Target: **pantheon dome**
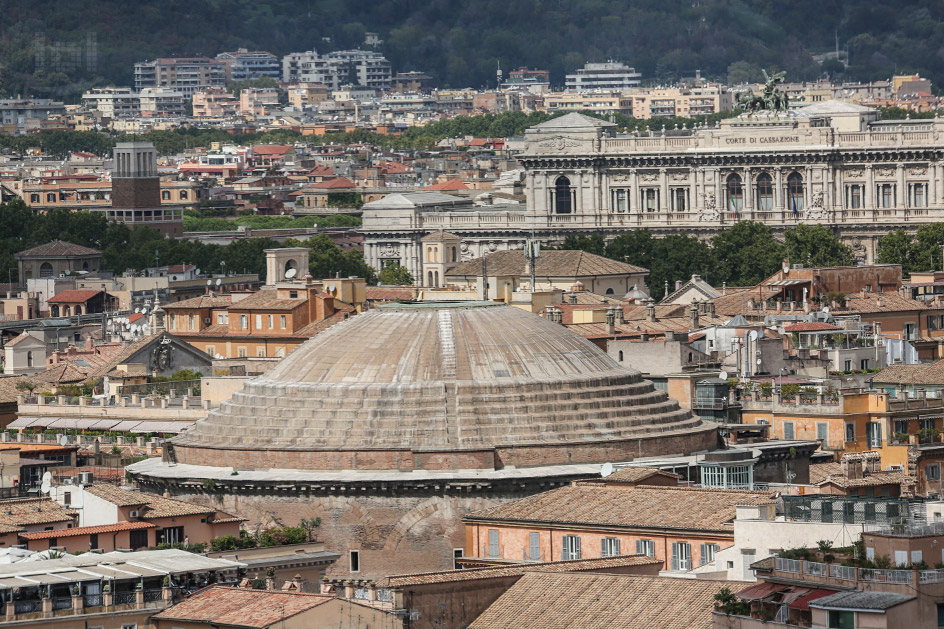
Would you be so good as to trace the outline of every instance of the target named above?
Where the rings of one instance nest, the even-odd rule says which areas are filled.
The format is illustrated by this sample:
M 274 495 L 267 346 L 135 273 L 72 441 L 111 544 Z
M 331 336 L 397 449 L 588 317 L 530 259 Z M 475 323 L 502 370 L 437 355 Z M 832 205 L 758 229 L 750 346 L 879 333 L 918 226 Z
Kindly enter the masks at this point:
M 715 426 L 693 416 L 636 372 L 619 365 L 589 341 L 552 322 L 512 306 L 483 302 L 385 305 L 342 322 L 306 342 L 266 374 L 248 382 L 243 389 L 171 443 L 178 463 L 246 469 L 351 470 L 442 470 L 519 468 L 625 460 L 639 456 L 687 452 L 713 448 L 716 440 Z

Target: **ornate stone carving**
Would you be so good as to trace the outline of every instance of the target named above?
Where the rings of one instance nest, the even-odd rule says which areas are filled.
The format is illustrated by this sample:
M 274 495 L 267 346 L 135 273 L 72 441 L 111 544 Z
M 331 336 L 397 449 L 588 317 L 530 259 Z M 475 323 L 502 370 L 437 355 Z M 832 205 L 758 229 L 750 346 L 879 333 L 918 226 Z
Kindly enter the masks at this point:
M 400 256 L 399 243 L 383 243 L 378 246 L 378 254 L 380 258 L 399 258 Z
M 669 176 L 669 180 L 674 183 L 684 183 L 688 181 L 688 173 L 671 173 Z
M 896 172 L 895 168 L 881 167 L 875 169 L 876 175 L 880 177 L 893 177 Z
M 812 198 L 811 207 L 806 212 L 804 217 L 808 220 L 820 220 L 826 218 L 827 213 L 824 207 L 824 193 L 820 191 L 814 193 Z
M 631 176 L 624 174 L 618 175 L 612 175 L 608 178 L 611 184 L 627 184 L 631 183 Z
M 698 220 L 701 222 L 712 222 L 716 221 L 720 218 L 714 193 L 711 191 L 707 191 L 704 196 L 704 207 L 698 211 Z
M 843 172 L 845 177 L 851 179 L 860 179 L 864 177 L 864 170 L 860 169 L 850 169 Z
M 656 173 L 644 173 L 640 176 L 643 183 L 653 183 L 658 182 L 660 176 Z
M 563 136 L 554 136 L 538 143 L 538 147 L 541 149 L 553 151 L 563 151 L 569 148 L 580 146 L 580 142 L 571 138 Z
M 923 167 L 913 167 L 908 170 L 908 174 L 912 176 L 923 176 L 927 174 L 927 168 Z

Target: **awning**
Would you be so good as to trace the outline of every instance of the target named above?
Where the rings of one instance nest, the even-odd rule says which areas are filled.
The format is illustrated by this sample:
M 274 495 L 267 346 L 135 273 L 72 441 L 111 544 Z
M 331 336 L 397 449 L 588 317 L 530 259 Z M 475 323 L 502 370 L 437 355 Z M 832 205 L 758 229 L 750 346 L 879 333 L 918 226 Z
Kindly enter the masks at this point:
M 811 283 L 811 280 L 807 279 L 785 279 L 763 284 L 766 286 L 791 286 L 795 285 Z
M 111 419 L 103 419 L 95 422 L 90 428 L 97 430 L 109 430 L 113 426 L 120 422 L 119 420 Z
M 140 420 L 125 420 L 119 422 L 110 429 L 110 431 L 115 432 L 137 432 L 136 427 L 140 424 L 145 423 Z
M 48 428 L 65 429 L 89 429 L 100 420 L 95 419 L 80 418 L 59 418 L 47 426 Z
M 790 608 L 801 610 L 809 610 L 809 604 L 810 602 L 822 597 L 837 593 L 837 590 L 821 589 L 816 589 L 790 603 Z
M 14 420 L 14 421 L 7 425 L 7 428 L 27 428 L 38 423 L 39 421 L 48 422 L 48 418 L 39 418 L 35 417 L 21 416 Z
M 769 582 L 765 582 L 747 588 L 736 595 L 743 600 L 761 600 L 777 592 L 789 589 L 789 586 Z

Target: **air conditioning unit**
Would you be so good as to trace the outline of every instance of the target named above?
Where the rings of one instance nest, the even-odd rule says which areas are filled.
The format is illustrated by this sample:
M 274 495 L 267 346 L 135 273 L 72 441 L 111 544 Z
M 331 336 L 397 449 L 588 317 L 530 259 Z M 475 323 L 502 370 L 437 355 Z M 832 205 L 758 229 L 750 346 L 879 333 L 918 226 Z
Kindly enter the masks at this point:
M 68 485 L 72 485 L 75 484 L 75 478 L 73 477 L 65 477 L 64 480 L 64 484 Z
M 90 471 L 83 471 L 78 473 L 78 481 L 80 485 L 92 484 L 93 480 L 93 473 Z
M 904 472 L 904 466 L 902 465 L 889 465 L 887 466 L 886 467 L 886 471 L 900 472 Z
M 128 515 L 132 518 L 137 518 L 141 515 L 140 514 L 139 510 L 131 510 Z

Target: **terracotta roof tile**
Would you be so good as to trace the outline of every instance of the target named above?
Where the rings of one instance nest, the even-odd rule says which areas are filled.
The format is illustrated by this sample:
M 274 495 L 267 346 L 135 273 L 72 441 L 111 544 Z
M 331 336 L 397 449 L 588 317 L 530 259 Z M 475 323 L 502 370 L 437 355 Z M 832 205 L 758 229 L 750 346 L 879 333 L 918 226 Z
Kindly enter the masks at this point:
M 64 303 L 83 303 L 100 294 L 102 290 L 84 289 L 68 289 L 60 292 L 47 300 L 49 304 Z
M 77 514 L 74 510 L 65 508 L 56 502 L 46 498 L 26 498 L 0 501 L 0 524 L 21 527 L 37 524 L 48 524 L 73 521 Z
M 172 303 L 162 304 L 163 310 L 186 309 L 213 308 L 225 308 L 233 303 L 231 294 L 223 295 L 203 295 L 193 298 Z
M 191 515 L 216 514 L 215 509 L 200 506 L 181 501 L 150 494 L 134 490 L 128 490 L 105 484 L 95 484 L 84 488 L 89 493 L 119 506 L 143 506 L 146 511 L 142 514 L 142 518 L 173 517 Z
M 293 310 L 300 305 L 306 303 L 306 298 L 282 299 L 278 298 L 278 291 L 270 289 L 262 289 L 240 300 L 229 307 L 228 310 L 232 312 L 237 312 L 243 310 L 283 310 L 288 311 Z
M 822 322 L 802 322 L 790 325 L 784 327 L 784 331 L 789 333 L 796 332 L 836 331 L 837 330 L 843 330 L 840 327 Z
M 55 240 L 50 242 L 15 254 L 16 258 L 34 257 L 39 258 L 76 256 L 99 255 L 103 252 L 73 243 Z
M 29 540 L 39 540 L 53 538 L 75 537 L 77 536 L 133 530 L 156 528 L 155 524 L 141 521 L 131 522 L 126 521 L 108 525 L 77 527 L 69 529 L 65 529 L 27 533 L 21 533 L 19 536 Z
M 317 594 L 311 594 L 236 588 L 221 586 L 212 586 L 196 593 L 170 608 L 156 614 L 154 618 L 171 621 L 212 623 L 216 625 L 245 627 L 262 629 L 274 626 L 282 619 L 287 619 L 333 600 L 334 596 Z
M 469 581 L 520 575 L 526 572 L 573 572 L 592 571 L 629 566 L 638 566 L 661 565 L 663 561 L 643 555 L 627 555 L 627 556 L 534 563 L 524 563 L 512 565 L 487 567 L 416 574 L 394 575 L 386 577 L 377 583 L 378 587 L 397 588 L 413 585 L 452 582 Z
M 552 574 L 535 572 L 526 574 L 491 605 L 470 625 L 468 629 L 545 629 L 549 626 L 586 629 L 611 629 L 616 627 L 628 629 L 709 629 L 713 624 L 714 595 L 728 584 L 722 581 L 689 580 L 642 576 L 593 574 Z
M 307 186 L 306 189 L 320 189 L 349 188 L 354 188 L 356 184 L 349 179 L 344 177 L 337 177 L 339 178 L 330 179 Z
M 734 518 L 736 504 L 773 504 L 768 493 L 762 492 L 647 486 L 608 486 L 595 483 L 573 485 L 535 495 L 469 514 L 466 519 L 472 521 L 533 522 L 557 524 L 562 526 L 584 524 L 624 528 L 653 527 L 689 530 L 734 532 L 730 525 Z
M 470 188 L 458 178 L 452 178 L 439 183 L 421 188 L 425 191 L 431 191 L 436 190 L 440 191 L 453 190 L 467 190 Z
M 915 384 L 938 385 L 944 382 L 944 360 L 932 363 L 916 364 L 898 364 L 887 367 L 874 376 L 873 381 L 877 383 L 890 384 Z
M 607 482 L 633 482 L 637 483 L 656 476 L 667 478 L 671 478 L 677 480 L 681 478 L 679 475 L 664 471 L 656 468 L 627 466 L 611 474 L 603 479 Z
M 535 274 L 538 278 L 553 277 L 578 277 L 608 275 L 619 275 L 649 273 L 646 269 L 582 251 L 568 250 L 542 250 L 535 266 Z M 522 250 L 496 251 L 486 257 L 487 271 L 490 275 L 524 275 L 527 268 L 527 261 Z M 482 260 L 478 258 L 461 263 L 446 273 L 447 277 L 462 276 L 480 276 L 482 268 Z

